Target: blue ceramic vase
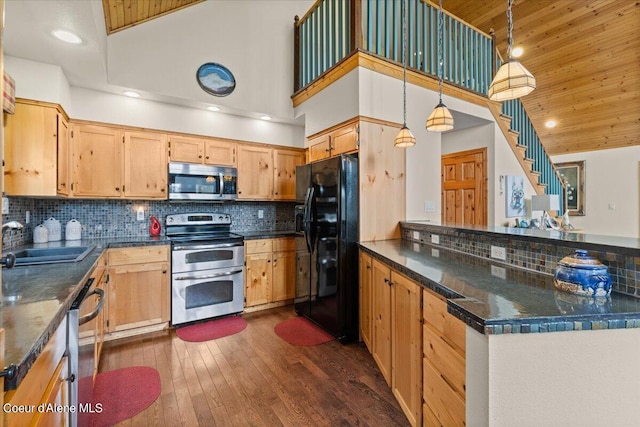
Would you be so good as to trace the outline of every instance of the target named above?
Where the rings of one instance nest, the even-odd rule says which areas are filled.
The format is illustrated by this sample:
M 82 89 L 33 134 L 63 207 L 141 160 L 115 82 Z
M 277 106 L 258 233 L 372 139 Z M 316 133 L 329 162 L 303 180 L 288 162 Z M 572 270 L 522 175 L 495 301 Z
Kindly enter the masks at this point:
M 558 264 L 554 280 L 555 287 L 560 290 L 578 295 L 593 296 L 608 296 L 611 291 L 611 280 L 608 271 L 608 267 L 596 259 L 590 256 L 586 250 L 576 250 L 574 255 L 564 257 Z

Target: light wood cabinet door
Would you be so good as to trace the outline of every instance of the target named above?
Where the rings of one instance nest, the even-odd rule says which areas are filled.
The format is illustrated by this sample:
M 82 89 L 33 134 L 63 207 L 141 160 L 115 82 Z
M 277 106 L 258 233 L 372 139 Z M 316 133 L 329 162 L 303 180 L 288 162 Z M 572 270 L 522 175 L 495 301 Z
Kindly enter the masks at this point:
M 69 124 L 62 114 L 58 113 L 57 116 L 57 193 L 60 195 L 69 195 L 70 193 L 71 182 L 70 177 L 70 162 L 71 158 L 70 145 L 70 133 Z
M 123 140 L 122 131 L 114 128 L 91 125 L 75 124 L 72 128 L 72 142 L 73 158 L 72 162 L 73 176 L 73 185 L 72 190 L 75 197 L 120 197 L 122 190 L 122 150 Z
M 167 199 L 167 138 L 165 134 L 149 132 L 135 132 L 125 131 L 124 136 L 124 196 L 128 198 Z
M 160 263 L 146 263 L 109 267 L 109 331 L 115 332 L 140 327 L 155 325 L 169 321 L 170 313 L 170 293 L 169 282 L 170 272 L 168 262 Z
M 170 151 L 169 157 L 171 162 L 199 163 L 203 163 L 204 149 L 204 142 L 202 139 L 173 135 L 169 135 L 168 139 Z
M 374 259 L 372 262 L 372 308 L 373 318 L 372 355 L 388 385 L 391 385 L 391 370 L 392 366 L 391 341 L 391 328 L 392 324 L 391 299 L 392 295 L 390 275 L 390 270 L 388 266 Z
M 347 125 L 330 133 L 330 140 L 331 156 L 358 150 L 358 139 L 357 124 L 353 124 Z
M 204 160 L 204 164 L 214 165 L 233 166 L 237 166 L 237 159 L 236 155 L 237 145 L 235 142 L 213 139 L 206 139 L 204 142 L 204 151 L 205 155 Z
M 304 152 L 297 150 L 273 149 L 274 169 L 274 189 L 273 198 L 276 200 L 295 200 L 296 196 L 296 166 L 304 164 Z
M 57 192 L 57 160 L 58 116 L 57 109 L 51 106 L 17 102 L 14 115 L 5 115 L 6 119 L 4 131 L 5 144 L 4 149 L 4 190 L 7 195 L 16 196 L 55 196 Z
M 238 145 L 238 199 L 246 199 L 269 200 L 272 198 L 273 188 L 273 149 L 260 146 Z
M 246 277 L 245 281 L 246 287 L 245 297 L 246 299 L 245 306 L 248 307 L 268 303 L 270 299 L 272 276 L 272 253 L 266 253 L 250 255 L 245 257 L 246 267 Z
M 54 375 L 45 392 L 43 403 L 57 407 L 65 407 L 69 405 L 69 382 L 68 359 L 65 355 L 60 361 L 54 373 Z M 36 415 L 31 424 L 38 427 L 56 427 L 68 425 L 69 420 L 69 414 L 64 411 L 59 412 L 53 411 L 43 411 L 45 412 L 36 411 Z
M 392 300 L 392 391 L 412 426 L 420 425 L 422 408 L 422 355 L 421 286 L 406 277 L 392 270 L 391 277 L 393 295 Z
M 326 134 L 315 138 L 309 141 L 309 149 L 308 153 L 309 157 L 309 162 L 324 159 L 330 157 L 331 146 L 330 143 L 330 135 Z
M 360 254 L 359 273 L 359 292 L 360 290 L 359 303 L 360 331 L 360 337 L 370 352 L 372 348 L 371 342 L 372 330 L 372 257 L 361 250 Z
M 271 297 L 271 302 L 281 301 L 295 298 L 295 285 L 296 263 L 296 255 L 295 251 L 287 251 L 285 252 L 274 252 L 273 255 L 272 271 L 273 271 L 272 277 L 273 281 Z

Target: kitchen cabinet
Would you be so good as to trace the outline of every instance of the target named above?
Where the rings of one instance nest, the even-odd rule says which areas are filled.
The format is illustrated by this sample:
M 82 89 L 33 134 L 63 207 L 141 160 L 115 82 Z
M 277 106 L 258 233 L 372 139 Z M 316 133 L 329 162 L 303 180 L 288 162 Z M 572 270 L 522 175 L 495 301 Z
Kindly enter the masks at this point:
M 372 324 L 371 320 L 372 316 L 372 300 L 371 296 L 372 288 L 372 257 L 364 252 L 360 250 L 359 275 L 359 311 L 360 333 L 360 337 L 370 352 L 372 349 L 371 342 L 372 328 Z
M 309 140 L 308 145 L 309 149 L 308 154 L 310 162 L 336 156 L 340 154 L 354 152 L 359 149 L 359 128 L 358 123 L 353 121 L 331 129 L 316 136 Z
M 68 194 L 69 181 L 68 177 L 69 171 L 68 167 L 69 141 L 68 120 L 62 109 L 54 104 L 25 100 L 17 100 L 15 114 L 11 115 L 5 115 L 6 121 L 4 130 L 5 138 L 4 158 L 5 162 L 4 171 L 4 190 L 7 195 L 14 196 L 52 196 Z
M 426 425 L 465 426 L 465 416 L 466 370 L 465 347 L 466 333 L 464 324 L 447 312 L 446 299 L 428 290 L 423 291 L 423 337 L 424 341 L 423 378 L 424 419 Z
M 236 141 L 213 138 L 202 138 L 174 135 L 169 135 L 169 151 L 170 162 L 179 162 L 214 165 L 233 166 L 237 165 L 236 153 L 237 145 Z
M 124 131 L 124 183 L 122 193 L 125 198 L 132 199 L 136 198 L 151 199 L 167 199 L 167 138 L 165 134 L 149 132 L 142 132 Z
M 250 307 L 289 300 L 295 298 L 295 282 L 296 266 L 295 259 L 296 255 L 294 238 L 277 238 L 273 239 L 245 240 L 245 262 L 246 266 L 245 275 L 245 306 Z
M 108 332 L 110 333 L 163 324 L 170 320 L 170 286 L 169 247 L 163 245 L 109 249 L 108 254 L 109 294 L 108 307 Z
M 420 307 L 422 287 L 376 259 L 371 259 L 371 275 L 372 353 L 374 359 L 411 425 L 415 426 L 420 424 L 422 419 L 422 404 L 421 400 L 422 382 L 422 343 L 421 330 L 422 314 Z
M 238 147 L 238 199 L 249 199 L 268 200 L 272 198 L 273 190 L 273 177 L 274 171 L 272 159 L 273 155 L 272 148 L 261 146 L 240 144 Z
M 295 200 L 296 196 L 296 166 L 301 165 L 305 163 L 304 152 L 300 150 L 294 150 L 279 148 L 273 148 L 274 170 L 274 177 L 273 200 Z
M 51 403 L 63 405 L 68 405 L 68 360 L 66 354 L 67 326 L 67 320 L 65 316 L 62 321 L 50 338 L 22 381 L 16 389 L 6 392 L 4 396 L 5 404 L 18 405 L 37 405 Z M 3 412 L 4 425 L 10 427 L 19 427 L 31 425 L 44 425 L 61 426 L 68 423 L 68 413 L 62 412 L 56 412 L 40 413 L 35 410 L 31 412 Z

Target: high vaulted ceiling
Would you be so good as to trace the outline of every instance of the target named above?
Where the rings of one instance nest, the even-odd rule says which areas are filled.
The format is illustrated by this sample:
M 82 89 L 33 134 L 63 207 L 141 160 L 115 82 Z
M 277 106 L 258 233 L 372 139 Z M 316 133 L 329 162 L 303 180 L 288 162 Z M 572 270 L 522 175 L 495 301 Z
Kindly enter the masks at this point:
M 519 60 L 537 79 L 537 89 L 521 99 L 547 152 L 551 155 L 611 148 L 640 144 L 640 2 L 633 0 L 515 0 L 512 7 L 514 46 L 524 47 L 524 54 Z M 506 59 L 507 43 L 507 0 L 443 0 L 443 8 L 475 27 L 487 33 L 494 29 L 500 55 Z M 544 124 L 549 119 L 557 122 L 556 128 L 548 129 Z

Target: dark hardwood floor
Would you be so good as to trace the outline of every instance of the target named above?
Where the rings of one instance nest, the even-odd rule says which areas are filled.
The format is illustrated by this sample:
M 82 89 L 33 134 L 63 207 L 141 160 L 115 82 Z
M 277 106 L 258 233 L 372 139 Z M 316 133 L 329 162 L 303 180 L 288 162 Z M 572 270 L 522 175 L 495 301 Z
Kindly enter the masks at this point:
M 405 426 L 408 422 L 364 345 L 355 343 L 344 346 L 336 341 L 312 347 L 295 347 L 281 340 L 272 330 L 276 324 L 295 315 L 292 306 L 243 315 L 249 324 L 244 331 L 228 337 L 201 343 L 184 342 L 178 338 L 173 330 L 105 343 L 100 368 L 101 372 L 131 366 L 143 365 L 156 368 L 160 373 L 162 384 L 161 396 L 147 410 L 119 425 L 146 426 L 346 426 L 354 425 L 379 426 Z

